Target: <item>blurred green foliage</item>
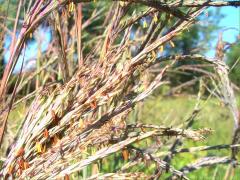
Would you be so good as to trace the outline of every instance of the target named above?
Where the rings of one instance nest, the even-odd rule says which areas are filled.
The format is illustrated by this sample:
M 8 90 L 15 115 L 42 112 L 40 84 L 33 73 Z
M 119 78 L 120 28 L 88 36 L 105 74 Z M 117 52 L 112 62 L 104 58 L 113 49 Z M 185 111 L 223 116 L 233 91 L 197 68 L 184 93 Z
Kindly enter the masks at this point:
M 173 49 L 169 43 L 166 47 L 166 54 L 174 55 L 179 54 L 185 55 L 196 54 L 201 54 L 203 55 L 209 51 L 210 49 L 215 47 L 211 47 L 211 40 L 217 38 L 217 31 L 220 27 L 219 22 L 224 16 L 221 14 L 220 9 L 210 9 L 212 10 L 207 10 L 198 17 L 199 23 L 197 23 L 173 40 L 175 46 Z M 183 73 L 170 73 L 170 81 L 172 86 L 175 86 L 191 80 L 196 77 L 200 77 L 205 74 L 192 70 L 184 70 Z M 201 64 L 205 63 L 193 60 L 185 59 L 187 60 L 177 62 L 175 66 L 176 68 L 187 65 L 194 65 Z M 189 88 L 189 92 L 193 91 L 196 92 L 196 86 L 192 86 Z M 209 72 L 214 71 L 210 68 L 203 68 L 208 70 Z
M 187 54 L 198 53 L 202 53 L 200 54 L 206 53 L 209 49 L 211 45 L 211 40 L 217 37 L 216 31 L 220 28 L 219 23 L 224 16 L 221 14 L 220 9 L 214 9 L 208 10 L 207 8 L 198 18 L 198 23 L 197 23 L 183 33 L 175 39 L 174 40 L 175 48 L 171 48 L 169 45 L 167 50 L 171 53 L 180 53 L 185 55 Z
M 238 43 L 232 47 L 228 53 L 227 54 L 227 63 L 229 66 L 231 70 L 229 75 L 231 80 L 234 81 L 232 82 L 238 86 L 240 86 L 240 43 L 238 40 Z

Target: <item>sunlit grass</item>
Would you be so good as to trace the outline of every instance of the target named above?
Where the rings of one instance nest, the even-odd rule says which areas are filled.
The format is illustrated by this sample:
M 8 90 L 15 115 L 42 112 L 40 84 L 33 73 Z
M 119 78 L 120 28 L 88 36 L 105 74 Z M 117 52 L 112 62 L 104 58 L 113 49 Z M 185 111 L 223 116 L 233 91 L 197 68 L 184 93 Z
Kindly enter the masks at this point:
M 182 124 L 191 114 L 197 101 L 196 97 L 192 96 L 168 97 L 156 96 L 148 99 L 140 109 L 138 116 L 138 121 L 145 123 L 169 126 L 177 126 Z M 207 145 L 230 144 L 232 136 L 233 123 L 231 115 L 228 109 L 219 102 L 219 100 L 213 98 L 205 102 L 203 99 L 200 105 L 202 109 L 195 121 L 192 128 L 202 128 L 207 127 L 214 130 L 213 134 L 208 137 L 205 141 L 195 142 L 191 140 L 184 140 L 182 147 L 184 148 Z M 219 155 L 224 156 L 229 155 L 229 150 L 223 150 L 219 151 L 213 150 L 215 151 L 207 151 L 192 153 L 183 153 L 176 156 L 172 161 L 175 168 L 179 169 L 185 165 L 201 157 Z M 220 165 L 201 169 L 189 174 L 188 177 L 192 179 L 212 179 L 213 174 L 216 174 L 216 178 L 223 178 L 227 169 L 227 165 Z M 11 131 L 16 132 L 27 108 L 27 106 L 21 104 L 9 114 L 9 123 Z M 122 157 L 120 152 L 116 154 L 104 159 L 102 163 L 103 172 L 111 172 L 115 166 L 120 167 L 123 165 L 117 159 Z M 240 179 L 240 172 L 236 171 L 234 179 Z M 155 169 L 149 167 L 149 169 L 140 169 L 146 172 L 151 172 L 151 169 Z M 92 169 L 88 168 L 89 174 L 91 174 Z M 134 112 L 130 118 L 135 117 Z M 238 98 L 238 104 L 240 104 L 240 98 Z M 139 166 L 134 168 L 141 168 L 141 164 Z M 146 139 L 143 143 L 147 143 Z
M 187 148 L 197 146 L 227 144 L 231 144 L 233 126 L 233 122 L 231 114 L 227 107 L 220 103 L 218 99 L 212 98 L 206 102 L 202 101 L 200 105 L 202 109 L 201 111 L 195 120 L 192 128 L 202 128 L 206 127 L 210 128 L 214 130 L 213 134 L 208 137 L 205 141 L 195 142 L 191 140 L 187 140 L 183 141 L 182 148 Z M 185 96 L 164 98 L 160 96 L 156 96 L 148 99 L 141 110 L 140 116 L 141 121 L 145 123 L 157 124 L 161 125 L 172 126 L 181 125 L 191 114 L 197 101 L 196 97 L 192 96 Z M 208 156 L 215 156 L 219 155 L 224 156 L 230 155 L 228 150 L 213 150 L 211 151 L 198 152 L 191 154 L 187 153 L 183 153 L 176 156 L 172 161 L 175 168 L 179 169 L 185 165 L 192 162 L 197 159 L 201 157 Z M 209 167 L 194 171 L 187 176 L 192 179 L 212 179 L 214 172 L 216 175 L 216 179 L 224 176 L 228 166 L 226 165 L 219 165 L 217 166 Z M 240 179 L 240 172 L 238 168 L 238 172 L 236 169 L 234 179 Z M 238 96 L 238 104 L 240 104 L 240 99 Z

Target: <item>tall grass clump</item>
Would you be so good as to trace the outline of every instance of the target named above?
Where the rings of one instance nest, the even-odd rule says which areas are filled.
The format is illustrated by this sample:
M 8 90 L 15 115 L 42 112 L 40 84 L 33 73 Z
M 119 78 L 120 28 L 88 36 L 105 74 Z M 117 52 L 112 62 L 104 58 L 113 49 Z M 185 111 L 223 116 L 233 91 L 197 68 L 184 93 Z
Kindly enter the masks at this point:
M 25 13 L 17 41 L 12 45 L 11 54 L 3 75 L 0 92 L 3 105 L 1 117 L 3 121 L 1 139 L 3 138 L 9 112 L 19 103 L 27 100 L 31 102 L 12 143 L 9 147 L 1 169 L 1 178 L 38 179 L 72 178 L 95 179 L 157 179 L 165 173 L 170 178 L 179 178 L 188 179 L 187 174 L 196 169 L 217 164 L 234 164 L 234 168 L 239 164 L 234 156 L 218 157 L 205 157 L 178 170 L 171 165 L 171 159 L 178 153 L 185 152 L 189 153 L 214 149 L 236 149 L 240 144 L 200 147 L 194 147 L 187 149 L 176 149 L 182 140 L 188 139 L 195 141 L 204 140 L 206 135 L 210 134 L 212 130 L 207 128 L 197 129 L 191 129 L 192 122 L 200 110 L 198 103 L 189 118 L 180 127 L 169 127 L 151 124 L 144 124 L 140 121 L 132 122 L 128 121 L 129 115 L 133 111 L 137 104 L 141 103 L 158 88 L 168 83 L 168 76 L 179 61 L 193 60 L 210 65 L 213 72 L 202 69 L 205 78 L 214 82 L 220 82 L 218 78 L 222 76 L 220 72 L 224 72 L 227 79 L 227 67 L 219 56 L 210 59 L 198 54 L 191 54 L 187 55 L 177 54 L 171 55 L 164 53 L 164 46 L 169 44 L 174 49 L 174 38 L 188 32 L 189 28 L 194 24 L 198 22 L 197 17 L 209 6 L 239 6 L 240 2 L 204 1 L 168 2 L 164 3 L 155 1 L 99 1 L 40 0 L 32 2 L 20 1 L 19 6 Z M 40 52 L 36 58 L 37 66 L 29 75 L 21 72 L 14 86 L 11 97 L 6 96 L 11 74 L 20 56 L 25 50 L 27 43 L 32 37 L 38 38 L 38 29 L 45 24 L 51 28 L 52 39 L 46 52 Z M 106 171 L 105 167 L 113 160 L 115 164 Z M 216 84 L 217 94 L 225 95 Z M 157 72 L 147 76 L 150 70 L 157 70 Z M 202 95 L 200 90 L 198 95 L 199 101 Z M 15 22 L 18 24 L 18 14 Z M 227 88 L 231 89 L 229 81 Z M 233 93 L 231 98 L 232 102 L 234 98 Z

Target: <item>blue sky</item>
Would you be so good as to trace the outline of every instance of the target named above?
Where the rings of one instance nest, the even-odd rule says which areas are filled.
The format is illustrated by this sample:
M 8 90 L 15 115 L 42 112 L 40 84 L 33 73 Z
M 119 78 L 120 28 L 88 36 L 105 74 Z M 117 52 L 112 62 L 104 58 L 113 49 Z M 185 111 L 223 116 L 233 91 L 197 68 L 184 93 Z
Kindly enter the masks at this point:
M 237 8 L 233 7 L 222 7 L 221 9 L 221 13 L 226 17 L 222 18 L 222 19 L 219 24 L 222 28 L 218 30 L 219 31 L 215 33 L 217 33 L 221 32 L 223 29 L 228 28 L 234 28 L 229 30 L 228 30 L 223 33 L 223 40 L 231 43 L 235 42 L 237 38 L 240 34 L 240 7 Z M 206 55 L 209 57 L 214 57 L 214 53 L 215 53 L 214 49 L 213 49 L 217 42 L 217 38 L 213 40 L 212 40 L 211 44 L 212 48 L 210 49 Z
M 230 7 L 223 7 L 221 11 L 226 17 L 221 20 L 220 25 L 224 27 L 232 27 L 237 29 L 235 30 L 230 30 L 226 32 L 223 38 L 227 41 L 234 42 L 236 40 L 236 36 L 240 35 L 240 8 Z
M 236 37 L 240 34 L 240 7 L 237 8 L 233 7 L 222 7 L 221 10 L 222 14 L 226 15 L 225 16 L 220 22 L 219 26 L 223 27 L 217 32 L 215 33 L 219 33 L 222 29 L 229 28 L 234 28 L 234 30 L 229 30 L 224 32 L 223 37 L 224 41 L 231 42 L 232 42 L 236 41 Z M 48 44 L 50 40 L 50 35 L 49 30 L 45 29 L 41 29 L 38 33 L 38 36 L 40 36 L 43 38 L 41 46 L 41 50 L 44 51 L 48 47 L 47 43 Z M 28 45 L 26 49 L 25 60 L 26 61 L 33 58 L 37 56 L 37 54 L 38 48 L 36 43 L 32 43 Z M 215 54 L 214 48 L 216 44 L 217 40 L 217 38 L 211 41 L 211 47 L 209 47 L 209 51 L 205 55 L 209 57 L 214 57 L 214 52 Z M 20 69 L 23 57 L 21 55 L 20 58 L 16 66 L 15 71 L 15 72 L 19 70 Z M 9 52 L 7 52 L 4 59 L 8 60 L 9 58 Z M 8 47 L 10 40 L 7 40 L 5 46 L 6 47 Z M 31 64 L 30 62 L 29 65 Z
M 30 68 L 32 65 L 33 67 L 35 63 L 34 59 L 36 59 L 39 49 L 41 49 L 41 51 L 46 51 L 46 50 L 51 39 L 50 34 L 50 30 L 45 28 L 38 28 L 37 34 L 36 36 L 40 38 L 38 39 L 41 39 L 41 47 L 38 47 L 38 44 L 33 42 L 27 44 L 26 49 L 24 61 L 24 68 Z M 19 58 L 19 59 L 14 70 L 14 72 L 20 71 L 19 70 L 20 68 L 23 60 L 23 56 L 21 55 Z M 7 49 L 9 49 L 10 44 L 11 40 L 8 36 L 5 45 L 6 50 Z M 8 50 L 5 54 L 5 60 L 8 60 L 10 56 L 10 52 Z M 22 54 L 24 54 L 24 50 L 22 50 Z M 34 60 L 32 61 L 27 61 L 29 60 Z

